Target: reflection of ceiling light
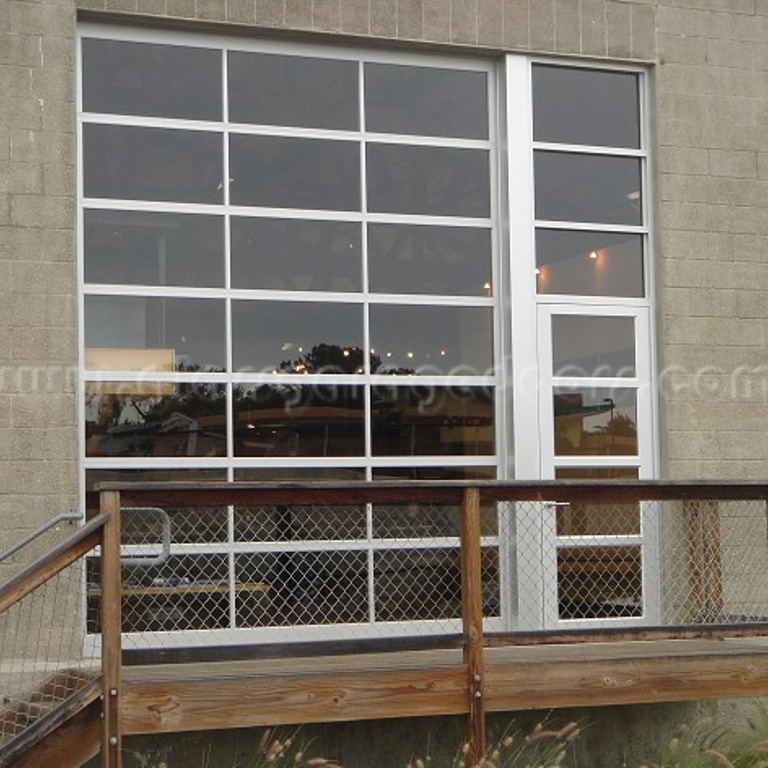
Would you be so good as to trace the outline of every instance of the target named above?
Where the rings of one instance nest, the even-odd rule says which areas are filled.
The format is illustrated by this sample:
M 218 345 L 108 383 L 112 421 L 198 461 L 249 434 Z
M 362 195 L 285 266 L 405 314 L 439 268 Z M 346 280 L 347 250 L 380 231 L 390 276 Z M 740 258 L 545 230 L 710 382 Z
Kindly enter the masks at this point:
M 535 274 L 536 276 L 540 276 L 542 273 L 542 272 L 541 268 L 537 267 L 535 269 Z
M 596 251 L 592 251 L 591 253 L 590 251 L 589 257 L 590 259 L 595 260 L 598 258 L 598 254 Z
M 410 351 L 408 351 L 407 353 L 406 351 L 406 356 L 410 359 L 412 359 L 414 357 L 414 353 Z
M 636 190 L 631 192 L 626 195 L 626 198 L 630 200 L 639 200 L 640 198 L 640 190 Z
M 287 341 L 283 343 L 281 347 L 281 351 L 286 351 L 292 349 L 295 345 L 291 342 Z
M 248 423 L 247 426 L 248 429 L 255 429 L 256 427 L 256 425 L 252 423 Z
M 347 357 L 350 355 L 350 351 L 348 349 L 344 349 L 343 352 L 343 356 Z
M 441 356 L 445 356 L 446 355 L 446 351 L 445 350 L 441 350 L 440 354 Z
M 391 358 L 392 356 L 392 352 L 387 352 L 386 355 L 387 358 Z

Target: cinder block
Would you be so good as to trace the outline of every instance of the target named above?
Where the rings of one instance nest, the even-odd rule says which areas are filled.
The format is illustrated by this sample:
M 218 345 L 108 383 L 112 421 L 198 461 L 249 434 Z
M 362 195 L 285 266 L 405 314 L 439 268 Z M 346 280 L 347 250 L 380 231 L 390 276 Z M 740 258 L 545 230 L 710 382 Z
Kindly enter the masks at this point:
M 76 396 L 69 394 L 65 395 L 44 391 L 42 392 L 28 392 L 11 396 L 11 415 L 10 424 L 17 428 L 75 427 L 77 422 Z
M 532 50 L 544 52 L 550 52 L 554 50 L 554 32 L 555 26 L 554 3 L 546 1 L 529 3 L 529 42 Z
M 498 48 L 502 46 L 503 34 L 502 5 L 503 0 L 478 0 L 477 21 L 477 28 L 478 44 L 480 45 Z
M 708 42 L 705 38 L 688 36 L 684 34 L 677 34 L 673 35 L 663 34 L 658 37 L 658 54 L 660 59 L 666 63 L 679 63 L 704 64 L 707 59 L 707 46 Z
M 423 7 L 423 22 L 424 26 L 423 33 L 425 40 L 439 42 L 450 42 L 451 38 L 450 11 L 450 0 L 424 0 Z
M 581 52 L 588 55 L 605 56 L 607 51 L 605 6 L 604 0 L 582 0 L 581 7 Z
M 755 57 L 756 45 L 751 42 L 728 40 L 707 39 L 706 44 L 706 59 L 709 64 L 715 66 L 721 66 L 733 68 L 752 69 L 755 63 Z
M 714 176 L 719 176 L 735 178 L 757 178 L 757 153 L 750 151 L 738 151 L 718 149 L 709 149 L 709 173 Z
M 216 21 L 226 21 L 226 3 L 221 0 L 195 0 L 195 10 L 196 18 L 201 20 Z
M 76 5 L 79 10 L 92 10 L 101 11 L 105 10 L 106 6 L 106 0 L 76 0 Z
M 371 34 L 378 37 L 389 38 L 393 38 L 397 36 L 397 4 L 396 0 L 378 0 L 372 4 L 370 18 Z
M 581 31 L 580 24 L 579 3 L 572 0 L 555 0 L 555 42 L 554 47 L 557 52 L 568 53 L 581 53 Z
M 166 8 L 168 16 L 183 18 L 195 18 L 196 14 L 196 9 L 194 0 L 166 0 Z
M 476 4 L 473 0 L 451 0 L 451 40 L 456 43 L 475 45 L 477 41 L 477 27 Z
M 531 45 L 530 40 L 529 6 L 527 0 L 504 0 L 503 13 L 503 40 L 504 46 L 510 49 L 529 49 Z
M 634 5 L 632 9 L 632 53 L 635 58 L 652 61 L 656 59 L 656 28 L 655 7 Z
M 14 226 L 25 227 L 51 227 L 55 229 L 63 229 L 74 226 L 75 220 L 75 207 L 73 197 L 46 197 L 39 195 L 11 195 L 11 221 Z
M 759 152 L 758 155 L 758 171 L 757 169 L 758 178 L 763 179 L 768 179 L 768 152 Z
M 712 11 L 719 11 L 726 12 L 730 14 L 742 14 L 755 15 L 755 0 L 710 0 L 708 8 Z
M 346 33 L 353 34 L 368 35 L 370 32 L 370 4 L 369 0 L 341 0 L 341 8 L 340 12 L 341 20 L 341 29 Z
M 606 6 L 607 41 L 607 55 L 615 57 L 630 58 L 632 54 L 632 40 L 631 7 L 623 2 L 608 2 Z
M 227 21 L 232 22 L 246 24 L 253 24 L 255 21 L 255 7 L 254 0 L 226 0 L 226 15 Z
M 286 25 L 291 28 L 311 28 L 312 24 L 312 8 L 310 0 L 285 0 L 286 12 Z
M 166 4 L 166 0 L 136 0 L 136 12 L 142 14 L 157 16 L 161 16 L 165 15 L 167 11 Z
M 312 0 L 312 28 L 319 31 L 340 31 L 340 11 L 339 0 Z M 257 4 L 257 13 L 258 11 L 258 2 Z
M 398 37 L 413 40 L 419 40 L 423 38 L 423 5 L 422 0 L 398 0 L 397 7 L 397 31 Z
M 106 0 L 105 10 L 114 12 L 135 13 L 137 9 L 137 0 Z
M 256 22 L 260 25 L 276 27 L 285 25 L 285 5 L 284 0 L 258 0 L 256 7 Z M 218 6 L 223 7 L 220 2 Z

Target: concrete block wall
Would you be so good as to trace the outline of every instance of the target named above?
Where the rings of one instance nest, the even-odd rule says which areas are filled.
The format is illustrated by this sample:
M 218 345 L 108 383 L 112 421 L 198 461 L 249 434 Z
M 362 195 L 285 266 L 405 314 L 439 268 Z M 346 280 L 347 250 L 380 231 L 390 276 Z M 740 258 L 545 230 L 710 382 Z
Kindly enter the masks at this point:
M 77 501 L 76 351 L 77 347 L 75 223 L 74 34 L 77 13 L 93 17 L 246 28 L 257 34 L 322 35 L 342 39 L 455 46 L 491 55 L 506 51 L 529 51 L 653 63 L 656 90 L 658 232 L 656 256 L 661 402 L 662 475 L 677 477 L 764 477 L 768 468 L 768 377 L 759 367 L 767 364 L 768 309 L 762 293 L 768 282 L 768 149 L 765 141 L 768 103 L 768 0 L 5 0 L 0 7 L 0 91 L 5 96 L 0 117 L 0 515 L 13 537 Z
M 69 0 L 4 0 L 0 5 L 0 252 L 0 521 L 0 550 L 53 515 L 77 504 L 76 350 L 77 346 L 75 227 L 74 40 L 76 12 Z

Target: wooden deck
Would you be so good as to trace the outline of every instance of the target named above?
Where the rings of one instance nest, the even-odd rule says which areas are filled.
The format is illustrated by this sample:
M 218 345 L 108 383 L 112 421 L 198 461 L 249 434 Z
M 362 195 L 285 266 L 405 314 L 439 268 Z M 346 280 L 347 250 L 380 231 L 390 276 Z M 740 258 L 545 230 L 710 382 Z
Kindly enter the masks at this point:
M 122 710 L 123 734 L 132 734 L 416 716 L 467 714 L 467 670 L 459 650 L 433 650 L 355 655 L 124 667 Z M 485 711 L 507 711 L 768 695 L 768 642 L 747 640 L 673 640 L 493 648 L 485 651 Z

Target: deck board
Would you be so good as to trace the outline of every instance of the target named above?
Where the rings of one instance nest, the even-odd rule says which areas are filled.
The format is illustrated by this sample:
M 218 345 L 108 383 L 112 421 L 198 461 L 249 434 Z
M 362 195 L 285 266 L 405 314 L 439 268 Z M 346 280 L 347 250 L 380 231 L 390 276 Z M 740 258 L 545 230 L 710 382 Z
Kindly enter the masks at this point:
M 467 711 L 467 674 L 460 650 L 433 650 L 340 656 L 137 666 L 124 669 L 123 729 L 128 734 L 435 715 L 461 714 Z M 667 641 L 489 648 L 485 652 L 485 703 L 488 711 L 665 702 L 713 698 L 768 695 L 768 643 L 755 641 L 675 640 Z

